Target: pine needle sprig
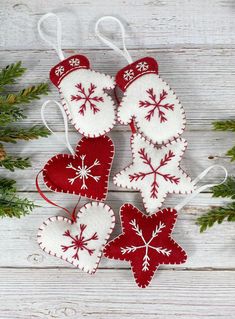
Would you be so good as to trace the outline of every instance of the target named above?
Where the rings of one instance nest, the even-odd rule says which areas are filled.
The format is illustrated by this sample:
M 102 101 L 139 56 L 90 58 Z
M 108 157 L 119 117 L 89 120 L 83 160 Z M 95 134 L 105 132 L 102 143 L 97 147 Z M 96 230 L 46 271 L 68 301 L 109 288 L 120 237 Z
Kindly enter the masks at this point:
M 33 100 L 40 99 L 40 96 L 43 95 L 47 95 L 49 91 L 49 88 L 48 83 L 41 83 L 38 85 L 29 87 L 24 89 L 17 94 L 8 94 L 4 99 L 0 100 L 0 104 L 3 104 L 9 107 L 12 105 L 21 104 L 26 104 L 32 102 Z
M 4 178 L 0 178 L 0 194 L 5 194 L 3 195 L 9 194 L 16 193 L 16 181 L 11 179 Z
M 212 227 L 216 222 L 220 224 L 225 220 L 229 221 L 230 222 L 235 222 L 235 202 L 233 202 L 226 205 L 228 206 L 215 208 L 211 210 L 207 213 L 197 219 L 196 224 L 200 226 L 200 232 L 204 232 L 207 228 Z
M 23 114 L 23 110 L 16 106 L 10 107 L 12 108 L 6 108 L 4 105 L 3 107 L 0 103 L 0 126 L 5 126 L 9 124 L 9 123 L 13 123 L 22 119 L 26 118 L 27 117 Z
M 213 122 L 214 130 L 223 131 L 230 131 L 235 132 L 235 120 L 228 120 L 224 121 L 219 121 Z
M 224 198 L 229 197 L 227 198 L 235 199 L 235 177 L 233 176 L 229 176 L 225 182 L 223 184 L 212 187 L 213 197 L 220 197 Z
M 228 150 L 226 154 L 226 155 L 231 157 L 231 161 L 235 161 L 235 145 L 234 147 Z
M 16 78 L 20 77 L 23 75 L 26 70 L 26 69 L 21 66 L 21 61 L 19 61 L 19 62 L 11 64 L 7 66 L 0 71 L 0 91 L 2 91 L 4 86 L 6 85 L 15 84 L 16 82 Z
M 19 198 L 18 196 L 14 195 L 2 194 L 4 195 L 0 195 L 0 217 L 11 217 L 9 218 L 15 217 L 19 218 L 22 216 L 24 216 L 32 211 L 35 206 L 33 202 L 25 198 Z
M 3 167 L 13 172 L 16 168 L 20 169 L 24 169 L 30 167 L 31 165 L 29 159 L 30 158 L 25 158 L 9 156 L 9 155 L 4 158 L 6 159 L 1 160 L 0 163 L 0 167 Z
M 9 127 L 0 129 L 0 142 L 16 143 L 18 139 L 19 140 L 28 140 L 37 139 L 40 137 L 46 137 L 50 135 L 50 133 L 46 127 L 42 126 L 34 126 L 30 128 L 13 128 Z

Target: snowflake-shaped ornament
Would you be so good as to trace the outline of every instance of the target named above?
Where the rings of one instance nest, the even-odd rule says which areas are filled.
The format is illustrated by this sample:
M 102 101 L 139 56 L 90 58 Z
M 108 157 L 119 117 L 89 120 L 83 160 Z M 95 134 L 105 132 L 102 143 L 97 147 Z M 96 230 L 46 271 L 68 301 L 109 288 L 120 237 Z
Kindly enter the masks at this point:
M 187 144 L 185 140 L 180 138 L 172 142 L 158 148 L 153 144 L 144 139 L 140 134 L 134 134 L 131 141 L 133 159 L 133 163 L 114 177 L 114 183 L 118 186 L 130 189 L 140 190 L 146 210 L 150 215 L 160 208 L 165 198 L 168 193 L 181 193 L 185 194 L 190 193 L 195 189 L 189 176 L 183 171 L 179 165 L 179 163 L 186 148 Z
M 72 58 L 69 60 L 69 64 L 73 67 L 79 66 L 80 64 L 80 59 L 76 58 Z
M 161 264 L 180 264 L 185 262 L 187 258 L 185 251 L 171 238 L 171 233 L 177 218 L 177 212 L 170 208 L 157 212 L 151 216 L 147 216 L 140 211 L 134 206 L 130 204 L 125 204 L 121 207 L 120 216 L 122 224 L 122 233 L 116 238 L 107 244 L 104 251 L 104 255 L 109 258 L 121 260 L 130 262 L 136 283 L 143 288 L 148 286 L 155 272 Z
M 128 69 L 130 70 L 126 70 L 124 73 L 123 78 L 127 81 L 128 81 L 134 78 L 134 70 L 132 69 Z
M 149 68 L 149 66 L 147 62 L 143 61 L 139 62 L 136 66 L 136 69 L 141 72 L 142 71 L 147 71 Z
M 63 66 L 59 66 L 55 69 L 55 73 L 57 76 L 61 76 L 64 72 L 65 71 Z

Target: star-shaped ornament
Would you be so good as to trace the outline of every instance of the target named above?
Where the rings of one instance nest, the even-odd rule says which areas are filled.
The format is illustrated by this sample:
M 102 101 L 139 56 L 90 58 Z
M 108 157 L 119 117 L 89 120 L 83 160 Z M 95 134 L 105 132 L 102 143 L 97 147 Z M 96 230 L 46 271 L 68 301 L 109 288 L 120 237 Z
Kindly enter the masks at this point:
M 131 144 L 133 159 L 133 163 L 117 174 L 114 178 L 114 182 L 117 186 L 140 191 L 142 196 L 145 208 L 148 214 L 151 214 L 160 208 L 167 194 L 172 193 L 178 193 L 186 194 L 190 193 L 194 190 L 194 186 L 189 176 L 183 171 L 179 165 L 179 163 L 186 148 L 187 144 L 186 140 L 180 138 L 161 146 L 157 146 L 148 141 L 139 134 L 134 134 L 131 139 Z
M 177 214 L 176 210 L 169 208 L 164 209 L 150 216 L 145 215 L 134 206 L 130 204 L 124 204 L 121 208 L 120 215 L 122 226 L 122 233 L 117 237 L 106 245 L 104 251 L 104 256 L 108 258 L 126 261 L 130 262 L 136 283 L 140 287 L 144 288 L 149 285 L 155 272 L 161 264 L 180 264 L 185 262 L 187 258 L 185 251 L 172 239 L 171 234 L 177 218 Z

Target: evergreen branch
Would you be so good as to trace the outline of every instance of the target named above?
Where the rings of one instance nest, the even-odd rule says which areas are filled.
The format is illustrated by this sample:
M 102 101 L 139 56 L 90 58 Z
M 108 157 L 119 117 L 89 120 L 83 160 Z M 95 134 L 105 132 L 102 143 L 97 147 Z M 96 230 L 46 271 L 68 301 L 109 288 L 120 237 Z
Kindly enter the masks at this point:
M 16 82 L 15 79 L 23 75 L 23 73 L 27 70 L 21 66 L 21 61 L 19 61 L 19 62 L 11 64 L 6 67 L 0 71 L 0 91 L 4 90 L 3 89 L 3 86 L 11 84 L 13 84 Z
M 11 171 L 14 171 L 15 169 L 16 168 L 20 169 L 24 169 L 31 166 L 29 159 L 30 158 L 25 158 L 9 156 L 5 156 L 7 157 L 5 159 L 0 161 L 0 167 L 3 167 Z
M 225 131 L 231 131 L 235 132 L 235 120 L 228 120 L 224 121 L 219 121 L 213 122 L 214 130 Z
M 9 218 L 15 217 L 20 218 L 20 217 L 25 215 L 32 211 L 35 206 L 33 202 L 26 199 L 27 198 L 22 199 L 15 195 L 2 195 L 4 196 L 0 196 L 0 217 L 11 217 Z
M 18 139 L 23 140 L 28 140 L 37 139 L 40 137 L 46 137 L 50 135 L 50 132 L 43 126 L 32 126 L 34 127 L 23 129 L 24 128 L 17 129 L 19 128 L 12 128 L 8 127 L 3 129 L 0 128 L 0 141 L 5 142 L 16 143 Z
M 26 117 L 23 113 L 23 111 L 19 108 L 15 106 L 10 107 L 12 108 L 6 108 L 4 105 L 3 107 L 0 103 L 0 126 L 5 126 L 11 123 L 18 121 L 18 120 L 26 118 Z
M 16 184 L 15 180 L 4 178 L 0 178 L 0 197 L 2 194 L 6 194 L 15 193 L 16 191 L 16 189 L 15 184 Z
M 197 219 L 196 224 L 200 226 L 200 232 L 204 232 L 208 227 L 212 227 L 216 222 L 220 225 L 226 218 L 226 220 L 231 222 L 231 221 L 235 222 L 235 202 L 233 202 L 224 207 L 221 207 L 215 208 L 211 210 L 207 213 L 198 218 Z
M 212 187 L 213 197 L 221 197 L 223 198 L 228 197 L 234 199 L 235 199 L 235 177 L 233 176 L 229 176 L 225 182 L 223 184 Z
M 231 157 L 231 161 L 235 161 L 235 145 L 234 147 L 228 150 L 226 154 L 226 155 Z
M 41 83 L 41 84 L 34 86 L 29 87 L 25 89 L 24 89 L 17 94 L 8 94 L 5 98 L 0 100 L 0 104 L 4 104 L 9 107 L 12 105 L 20 104 L 24 104 L 29 103 L 34 100 L 39 99 L 41 95 L 47 95 L 49 91 L 49 88 L 48 83 Z

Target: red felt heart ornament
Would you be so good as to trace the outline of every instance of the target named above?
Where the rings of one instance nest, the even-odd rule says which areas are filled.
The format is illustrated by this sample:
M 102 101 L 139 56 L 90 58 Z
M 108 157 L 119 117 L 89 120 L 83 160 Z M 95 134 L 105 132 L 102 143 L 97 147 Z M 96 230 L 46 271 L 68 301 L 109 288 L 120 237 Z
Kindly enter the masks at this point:
M 61 192 L 75 194 L 96 200 L 105 200 L 107 195 L 108 187 L 108 182 L 112 163 L 114 155 L 114 145 L 111 139 L 107 136 L 103 136 L 96 138 L 89 138 L 83 137 L 77 144 L 75 156 L 67 154 L 58 154 L 51 158 L 46 164 L 43 169 L 43 179 L 48 188 L 56 192 Z

